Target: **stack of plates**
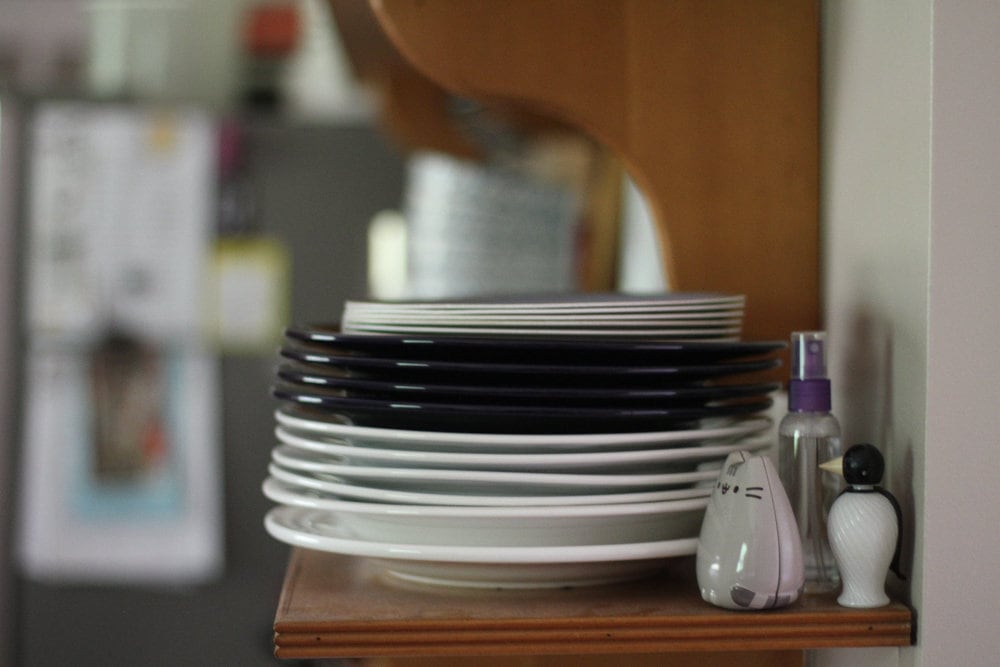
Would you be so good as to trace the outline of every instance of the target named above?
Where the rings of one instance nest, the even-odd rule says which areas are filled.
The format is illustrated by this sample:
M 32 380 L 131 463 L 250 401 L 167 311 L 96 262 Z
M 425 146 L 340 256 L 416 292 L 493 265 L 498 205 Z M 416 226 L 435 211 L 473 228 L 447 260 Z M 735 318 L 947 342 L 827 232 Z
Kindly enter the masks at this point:
M 672 340 L 737 340 L 740 334 L 745 299 L 741 296 L 685 293 L 661 297 L 628 297 L 621 295 L 583 295 L 573 298 L 538 297 L 533 299 L 501 300 L 466 302 L 369 302 L 349 301 L 345 307 L 342 321 L 344 332 L 445 334 L 454 335 L 594 337 L 613 337 L 668 338 Z
M 596 584 L 638 577 L 662 568 L 665 558 L 693 553 L 710 489 L 727 454 L 738 449 L 758 450 L 768 446 L 766 409 L 776 385 L 753 377 L 779 364 L 774 354 L 784 344 L 739 342 L 716 330 L 689 339 L 696 327 L 721 316 L 743 306 L 740 298 L 683 295 L 659 298 L 441 304 L 347 304 L 343 330 L 322 325 L 288 329 L 274 393 L 282 402 L 276 413 L 276 443 L 263 493 L 278 504 L 266 517 L 266 527 L 275 538 L 297 546 L 371 558 L 393 577 L 418 582 L 463 586 L 536 587 Z M 610 326 L 612 315 L 626 318 L 629 336 Z M 653 322 L 646 327 L 635 323 L 647 314 Z M 376 334 L 365 327 L 387 328 Z

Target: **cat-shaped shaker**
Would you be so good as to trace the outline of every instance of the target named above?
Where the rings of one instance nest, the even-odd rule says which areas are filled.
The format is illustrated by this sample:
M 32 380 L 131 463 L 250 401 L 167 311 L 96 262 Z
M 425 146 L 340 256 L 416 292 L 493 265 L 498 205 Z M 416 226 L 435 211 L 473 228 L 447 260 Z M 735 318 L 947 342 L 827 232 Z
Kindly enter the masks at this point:
M 727 457 L 707 507 L 700 534 L 696 560 L 697 579 L 703 599 L 717 606 L 740 610 L 784 607 L 798 599 L 804 584 L 804 569 L 800 539 L 791 506 L 774 465 L 767 456 L 754 456 L 745 451 L 737 451 Z

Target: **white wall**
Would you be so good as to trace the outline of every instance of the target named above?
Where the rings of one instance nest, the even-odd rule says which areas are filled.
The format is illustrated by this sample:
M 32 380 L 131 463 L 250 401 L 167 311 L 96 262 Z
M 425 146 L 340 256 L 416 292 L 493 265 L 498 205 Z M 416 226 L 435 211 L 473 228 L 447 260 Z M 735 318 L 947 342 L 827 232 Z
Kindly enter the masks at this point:
M 866 440 L 882 448 L 890 462 L 886 482 L 912 517 L 922 494 L 921 462 L 924 438 L 927 287 L 929 281 L 931 56 L 930 51 L 931 1 L 899 2 L 838 1 L 825 4 L 824 27 L 822 214 L 824 261 L 825 320 L 834 344 L 835 409 L 843 424 L 845 445 Z M 907 558 L 913 553 L 912 539 L 907 539 Z
M 1000 518 L 997 422 L 1000 364 L 996 333 L 1000 327 L 1000 57 L 1000 4 L 992 0 L 936 1 L 934 8 L 934 45 L 930 279 L 923 545 L 923 584 L 921 609 L 922 665 L 997 665 L 1000 646 L 1000 584 L 995 571 L 1000 559 Z
M 927 345 L 926 318 L 929 260 L 930 107 L 931 101 L 931 0 L 902 2 L 837 1 L 823 4 L 822 214 L 824 267 L 825 323 L 833 342 L 834 410 L 842 420 L 845 447 L 864 440 L 880 447 L 888 458 L 885 484 L 900 499 L 906 517 L 916 517 L 904 532 L 904 560 L 911 573 L 914 601 L 919 607 L 922 572 L 914 542 L 922 527 L 924 425 Z M 897 649 L 850 654 L 823 651 L 821 664 L 882 665 L 899 663 Z
M 987 0 L 966 1 L 926 0 L 899 1 L 837 0 L 824 3 L 823 209 L 826 325 L 834 340 L 835 409 L 843 420 L 846 444 L 868 439 L 888 452 L 890 474 L 885 482 L 900 498 L 913 525 L 907 527 L 903 550 L 912 578 L 902 589 L 917 609 L 918 645 L 913 649 L 821 653 L 819 663 L 833 665 L 996 665 L 1000 586 L 992 571 L 1000 551 L 1000 508 L 996 489 L 995 379 L 1000 373 L 1000 353 L 991 343 L 1000 322 L 1000 162 L 1000 85 L 1000 4 Z

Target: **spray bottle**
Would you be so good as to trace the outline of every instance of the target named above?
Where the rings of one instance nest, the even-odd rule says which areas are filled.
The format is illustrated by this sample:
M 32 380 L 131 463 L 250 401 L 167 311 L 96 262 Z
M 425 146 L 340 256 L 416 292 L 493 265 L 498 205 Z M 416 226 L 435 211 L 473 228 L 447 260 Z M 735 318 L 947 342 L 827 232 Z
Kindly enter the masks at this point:
M 826 368 L 826 332 L 794 332 L 791 337 L 791 376 L 788 392 L 788 413 L 779 424 L 779 475 L 791 503 L 802 541 L 805 570 L 805 591 L 809 593 L 831 591 L 839 586 L 840 577 L 827 535 L 827 515 L 843 484 L 833 476 L 821 474 L 820 464 L 841 456 L 841 432 L 839 422 L 831 412 L 831 385 Z

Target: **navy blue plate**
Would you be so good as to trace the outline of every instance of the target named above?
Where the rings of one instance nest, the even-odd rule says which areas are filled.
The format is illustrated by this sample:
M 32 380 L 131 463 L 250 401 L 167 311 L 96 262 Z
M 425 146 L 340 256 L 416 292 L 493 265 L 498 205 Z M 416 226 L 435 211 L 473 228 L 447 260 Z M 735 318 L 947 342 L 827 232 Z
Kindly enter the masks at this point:
M 492 362 L 502 361 L 529 364 L 600 364 L 609 363 L 705 363 L 766 355 L 785 348 L 787 343 L 774 341 L 710 341 L 686 342 L 665 340 L 619 339 L 592 339 L 544 337 L 473 337 L 438 335 L 343 334 L 336 325 L 289 326 L 285 332 L 287 339 L 320 347 L 333 354 L 344 355 L 348 354 L 377 357 L 382 359 L 441 360 Z
M 459 385 L 506 384 L 516 383 L 523 386 L 564 386 L 571 383 L 580 386 L 606 386 L 692 383 L 714 378 L 772 370 L 782 364 L 779 358 L 695 363 L 676 358 L 673 362 L 617 363 L 613 360 L 602 360 L 598 363 L 531 363 L 515 361 L 477 361 L 421 358 L 397 359 L 354 355 L 316 346 L 286 345 L 280 351 L 281 356 L 298 362 L 336 370 L 347 375 L 387 381 L 410 381 L 416 379 Z
M 424 430 L 476 433 L 571 433 L 632 432 L 691 428 L 699 419 L 748 415 L 766 410 L 772 403 L 770 398 L 730 402 L 694 407 L 639 408 L 523 405 L 496 403 L 473 404 L 446 402 L 365 399 L 344 397 L 321 389 L 307 390 L 285 383 L 279 383 L 272 388 L 273 395 L 280 400 L 341 417 L 357 425 Z
M 582 386 L 578 384 L 563 386 L 526 386 L 519 384 L 455 384 L 435 382 L 387 380 L 350 377 L 313 369 L 303 365 L 284 364 L 277 371 L 277 377 L 293 386 L 320 388 L 340 391 L 347 397 L 393 400 L 440 400 L 446 398 L 454 402 L 481 403 L 485 401 L 499 401 L 507 403 L 530 403 L 538 405 L 591 405 L 595 404 L 662 407 L 683 405 L 698 406 L 713 401 L 764 396 L 780 388 L 780 382 L 766 382 L 743 384 L 687 384 L 639 386 Z

